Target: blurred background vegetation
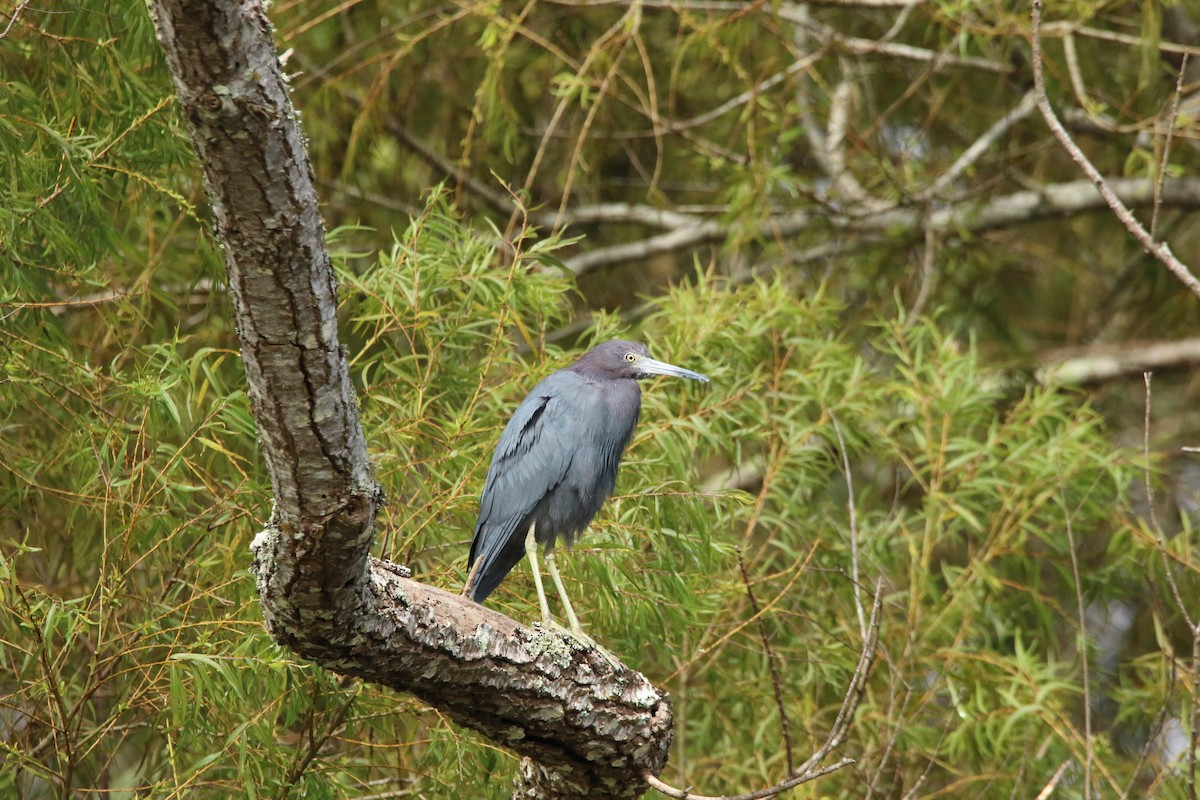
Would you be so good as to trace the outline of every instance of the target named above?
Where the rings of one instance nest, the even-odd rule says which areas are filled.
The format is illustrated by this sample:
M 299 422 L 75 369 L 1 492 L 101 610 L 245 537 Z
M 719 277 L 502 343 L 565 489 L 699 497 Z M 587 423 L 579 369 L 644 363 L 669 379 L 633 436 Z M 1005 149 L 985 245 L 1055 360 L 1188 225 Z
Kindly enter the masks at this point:
M 1081 177 L 1031 106 L 1028 7 L 1001 3 L 528 2 L 523 4 L 283 1 L 270 8 L 309 143 L 342 282 L 343 326 L 378 476 L 390 496 L 376 550 L 436 585 L 458 589 L 489 453 L 510 411 L 535 381 L 595 341 L 617 335 L 646 339 L 655 355 L 711 374 L 710 386 L 652 385 L 614 497 L 563 567 L 591 633 L 673 696 L 679 729 L 665 780 L 712 793 L 746 791 L 781 779 L 829 730 L 863 642 L 860 610 L 883 579 L 881 650 L 844 752 L 858 763 L 793 794 L 836 798 L 1196 797 L 1200 579 L 1194 519 L 1197 507 L 1196 298 L 1136 246 L 1105 208 L 1059 209 Z M 271 508 L 201 179 L 143 3 L 7 7 L 0 47 L 0 789 L 2 797 L 507 797 L 515 760 L 413 700 L 303 664 L 263 633 L 247 546 Z M 1144 177 L 1163 189 L 1138 212 L 1188 262 L 1200 237 L 1192 70 L 1200 63 L 1199 6 L 1071 1 L 1049 7 L 1045 33 L 1051 98 L 1085 151 L 1112 181 Z M 522 621 L 537 617 L 525 569 L 509 577 L 491 604 Z

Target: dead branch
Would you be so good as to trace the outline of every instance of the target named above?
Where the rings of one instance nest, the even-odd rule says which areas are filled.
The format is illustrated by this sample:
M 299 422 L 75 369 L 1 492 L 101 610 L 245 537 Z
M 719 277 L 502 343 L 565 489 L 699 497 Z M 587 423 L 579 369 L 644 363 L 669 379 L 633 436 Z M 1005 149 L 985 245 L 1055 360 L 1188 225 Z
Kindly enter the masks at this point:
M 1051 351 L 1038 357 L 1042 365 L 1037 372 L 1037 378 L 1042 383 L 1091 384 L 1144 373 L 1152 370 L 1192 367 L 1200 363 L 1200 338 L 1172 341 L 1136 342 L 1119 345 L 1100 345 Z
M 13 26 L 21 14 L 29 4 L 31 0 L 21 0 L 11 13 L 8 21 L 4 28 L 0 33 L 0 40 L 6 38 L 9 34 Z
M 1027 118 L 1036 109 L 1036 98 L 1032 91 L 1026 93 L 1016 106 L 996 122 L 962 153 L 956 161 L 924 192 L 918 197 L 925 199 L 942 195 L 962 175 L 969 169 L 1005 135 L 1018 123 Z
M 778 795 L 792 788 L 817 779 L 855 762 L 852 758 L 845 758 L 824 767 L 819 766 L 833 750 L 840 746 L 851 727 L 855 711 L 862 697 L 877 648 L 883 598 L 881 578 L 874 586 L 874 601 L 861 654 L 830 732 L 820 747 L 785 780 L 766 788 L 745 794 L 729 796 L 707 796 L 670 786 L 649 772 L 644 776 L 648 785 L 663 794 L 676 800 L 764 800 Z
M 1077 145 L 1057 117 L 1050 103 L 1046 92 L 1040 33 L 1042 0 L 1033 0 L 1031 34 L 1033 54 L 1033 67 L 1037 105 L 1053 134 L 1070 156 L 1089 178 L 1113 213 L 1146 251 L 1152 254 L 1161 262 L 1194 294 L 1200 297 L 1200 281 L 1172 252 L 1168 244 L 1155 241 L 1153 237 L 1134 216 L 1128 207 Z
M 1058 217 L 1065 217 L 1097 210 L 1107 207 L 1104 197 L 1092 181 L 1080 180 L 1012 193 L 977 204 L 955 204 L 926 214 L 922 208 L 897 207 L 886 211 L 859 214 L 852 210 L 841 213 L 820 213 L 803 210 L 775 215 L 761 225 L 755 236 L 761 238 L 789 238 L 810 232 L 823 232 L 831 228 L 846 233 L 894 234 L 898 231 L 924 232 L 927 226 L 933 231 L 951 236 L 997 229 Z M 571 272 L 580 275 L 611 266 L 722 242 L 733 232 L 730 226 L 715 220 L 708 220 L 631 242 L 594 249 L 566 260 L 565 265 Z M 1155 201 L 1155 183 L 1151 179 L 1105 179 L 1106 189 L 1127 205 L 1134 207 L 1151 206 Z M 1183 178 L 1164 181 L 1161 195 L 1164 206 L 1187 209 L 1200 208 L 1200 179 Z

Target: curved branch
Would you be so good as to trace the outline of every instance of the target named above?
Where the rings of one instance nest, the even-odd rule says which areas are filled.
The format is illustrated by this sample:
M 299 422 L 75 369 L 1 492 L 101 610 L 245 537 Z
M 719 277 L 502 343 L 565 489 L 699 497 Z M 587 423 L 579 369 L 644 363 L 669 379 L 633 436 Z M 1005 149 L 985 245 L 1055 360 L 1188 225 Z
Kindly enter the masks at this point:
M 1077 145 L 1057 117 L 1046 94 L 1041 42 L 1041 20 L 1042 0 L 1033 0 L 1031 15 L 1031 39 L 1033 54 L 1033 68 L 1037 105 L 1051 131 L 1070 156 L 1089 178 L 1113 213 L 1145 250 L 1153 255 L 1161 262 L 1194 294 L 1200 297 L 1200 280 L 1173 253 L 1167 244 L 1155 240 L 1152 234 L 1135 218 L 1126 204 Z
M 883 598 L 883 579 L 877 579 L 874 588 L 874 598 L 870 618 L 863 629 L 864 640 L 859 659 L 832 727 L 823 744 L 801 765 L 794 770 L 788 778 L 772 786 L 740 795 L 712 797 L 697 794 L 689 790 L 672 787 L 651 774 L 644 775 L 647 784 L 661 793 L 676 800 L 768 800 L 800 785 L 817 779 L 853 763 L 854 759 L 845 757 L 834 763 L 821 767 L 821 763 L 841 744 L 851 727 L 858 704 L 866 688 L 866 681 L 877 650 Z
M 345 355 L 337 337 L 336 287 L 305 146 L 274 51 L 270 23 L 255 0 L 158 0 L 151 5 L 154 20 L 204 174 L 218 238 L 224 249 L 251 401 L 276 501 L 271 520 L 253 542 L 254 566 L 267 629 L 281 643 L 326 668 L 417 695 L 455 721 L 526 757 L 516 791 L 520 797 L 637 797 L 645 791 L 643 773 L 661 771 L 671 739 L 672 714 L 666 697 L 637 672 L 611 663 L 595 650 L 575 648 L 557 632 L 537 632 L 461 597 L 408 579 L 404 569 L 368 557 L 383 493 L 374 481 Z

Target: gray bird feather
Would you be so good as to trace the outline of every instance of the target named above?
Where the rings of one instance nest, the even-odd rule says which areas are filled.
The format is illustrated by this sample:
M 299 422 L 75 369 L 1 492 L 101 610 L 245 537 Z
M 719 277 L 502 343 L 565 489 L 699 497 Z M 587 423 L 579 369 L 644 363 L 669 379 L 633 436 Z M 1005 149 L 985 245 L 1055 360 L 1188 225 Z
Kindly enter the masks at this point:
M 465 594 L 481 603 L 525 555 L 525 541 L 532 524 L 538 544 L 549 551 L 560 538 L 569 545 L 588 525 L 615 487 L 620 461 L 640 415 L 641 393 L 637 380 L 658 374 L 707 381 L 704 375 L 651 359 L 643 345 L 616 339 L 593 348 L 573 364 L 548 376 L 523 400 L 502 433 L 488 471 L 468 562 L 472 571 Z

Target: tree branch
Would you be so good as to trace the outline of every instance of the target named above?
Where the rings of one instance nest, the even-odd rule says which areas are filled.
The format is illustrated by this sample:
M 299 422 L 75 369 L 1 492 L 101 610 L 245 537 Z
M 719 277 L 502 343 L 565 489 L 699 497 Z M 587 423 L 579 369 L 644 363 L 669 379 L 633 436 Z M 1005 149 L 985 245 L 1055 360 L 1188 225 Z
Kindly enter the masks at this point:
M 1041 364 L 1037 371 L 1038 380 L 1042 383 L 1090 384 L 1162 369 L 1193 367 L 1200 363 L 1200 338 L 1180 340 L 1126 343 L 1119 345 L 1101 345 L 1052 351 L 1044 354 L 1038 359 Z
M 892 234 L 898 231 L 923 232 L 928 228 L 934 232 L 953 235 L 997 229 L 1057 217 L 1068 216 L 1106 208 L 1105 198 L 1091 181 L 1079 180 L 1013 193 L 978 204 L 956 203 L 925 215 L 922 209 L 902 207 L 875 213 L 815 213 L 805 210 L 775 215 L 762 224 L 755 236 L 762 238 L 788 238 L 830 226 L 842 232 Z M 578 275 L 613 265 L 724 241 L 732 232 L 731 226 L 715 220 L 708 220 L 635 241 L 592 250 L 565 260 L 566 267 Z M 1150 206 L 1155 202 L 1155 183 L 1143 178 L 1115 179 L 1104 180 L 1105 188 L 1126 204 L 1133 207 Z M 1165 179 L 1160 199 L 1164 206 L 1191 209 L 1200 208 L 1200 179 Z
M 1033 0 L 1031 16 L 1031 35 L 1033 54 L 1033 67 L 1037 105 L 1051 131 L 1070 156 L 1095 185 L 1101 196 L 1117 218 L 1143 247 L 1161 262 L 1194 294 L 1200 297 L 1200 281 L 1172 252 L 1167 244 L 1155 241 L 1152 236 L 1135 217 L 1119 196 L 1076 144 L 1055 114 L 1046 93 L 1040 33 L 1042 0 Z
M 866 682 L 877 649 L 883 597 L 882 579 L 878 579 L 874 588 L 874 600 L 870 617 L 865 629 L 862 651 L 833 725 L 822 745 L 786 779 L 770 787 L 739 795 L 714 797 L 696 794 L 688 790 L 672 787 L 651 774 L 645 776 L 648 785 L 663 794 L 676 800 L 765 800 L 842 768 L 854 762 L 852 758 L 845 758 L 824 767 L 819 766 L 843 741 L 851 726 L 857 706 L 865 690 Z
M 409 580 L 404 569 L 369 557 L 382 491 L 374 481 L 345 356 L 338 340 L 336 287 L 304 143 L 274 51 L 270 25 L 259 2 L 159 0 L 151 5 L 154 20 L 204 174 L 218 238 L 224 248 L 250 395 L 275 498 L 273 517 L 253 542 L 254 566 L 267 629 L 281 643 L 326 668 L 417 695 L 451 719 L 528 758 L 515 791 L 521 797 L 636 797 L 645 790 L 644 773 L 658 773 L 667 759 L 673 720 L 667 698 L 636 671 L 612 665 L 596 651 L 573 646 L 557 632 L 537 632 L 457 595 Z

